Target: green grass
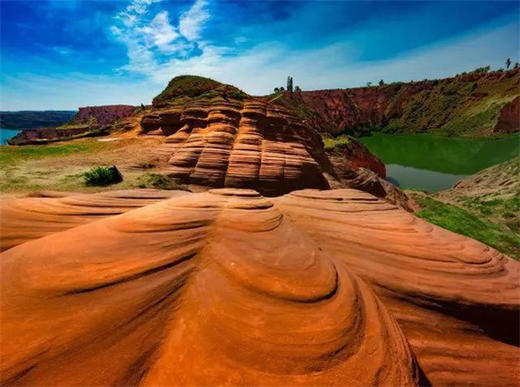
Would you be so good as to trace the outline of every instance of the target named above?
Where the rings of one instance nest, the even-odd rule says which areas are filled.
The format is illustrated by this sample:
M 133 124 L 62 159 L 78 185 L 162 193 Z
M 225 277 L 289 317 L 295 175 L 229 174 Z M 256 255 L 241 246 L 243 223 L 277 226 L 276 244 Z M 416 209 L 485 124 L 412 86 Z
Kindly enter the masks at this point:
M 44 157 L 49 157 L 64 156 L 82 152 L 89 152 L 104 148 L 105 144 L 95 141 L 91 141 L 78 144 L 48 145 L 14 146 L 0 146 L 0 167 L 10 166 L 22 161 Z
M 324 147 L 326 151 L 330 151 L 341 147 L 350 144 L 351 141 L 348 136 L 339 136 L 337 137 L 323 137 Z
M 184 185 L 176 183 L 174 180 L 163 175 L 152 173 L 148 173 L 141 176 L 138 180 L 138 188 L 151 188 L 167 190 L 180 190 L 189 191 L 188 187 Z
M 415 198 L 423 209 L 415 214 L 429 222 L 456 233 L 464 235 L 477 240 L 497 249 L 515 259 L 520 260 L 520 235 L 490 222 L 485 222 L 475 215 L 465 210 L 454 205 L 443 203 L 428 197 L 415 196 Z
M 520 222 L 518 219 L 518 214 L 520 214 L 520 196 L 495 198 L 490 195 L 484 195 L 480 197 L 471 197 L 463 196 L 457 199 L 457 202 L 463 207 L 474 214 L 476 214 L 493 219 L 500 224 L 504 224 L 513 231 L 520 234 Z
M 218 98 L 224 96 L 228 98 L 241 100 L 249 96 L 237 88 L 230 85 L 226 85 L 211 79 L 203 77 L 191 75 L 182 75 L 172 79 L 164 90 L 152 100 L 154 105 L 166 103 L 185 103 L 191 100 Z

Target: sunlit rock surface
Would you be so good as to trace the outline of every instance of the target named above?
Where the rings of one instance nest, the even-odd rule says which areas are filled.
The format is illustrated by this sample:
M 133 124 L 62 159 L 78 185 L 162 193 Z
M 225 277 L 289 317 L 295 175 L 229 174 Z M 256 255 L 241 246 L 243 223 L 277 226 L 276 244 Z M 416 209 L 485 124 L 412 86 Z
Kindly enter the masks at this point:
M 87 195 L 17 199 L 2 203 L 2 238 L 11 241 L 0 256 L 1 316 L 1 384 L 6 385 L 88 385 L 209 386 L 213 385 L 404 386 L 430 383 L 434 385 L 517 385 L 519 381 L 518 316 L 520 300 L 519 264 L 485 245 L 437 228 L 388 203 L 357 190 L 303 190 L 268 200 L 250 189 L 222 189 L 196 194 L 168 194 L 136 191 Z M 28 225 L 34 225 L 35 233 L 27 232 Z
M 270 196 L 286 193 L 296 189 L 307 188 L 329 188 L 325 173 L 331 173 L 332 167 L 324 151 L 320 135 L 284 109 L 259 100 L 250 99 L 245 101 L 197 101 L 174 107 L 155 109 L 141 120 L 141 126 L 146 133 L 161 134 L 167 136 L 165 143 L 159 152 L 168 157 L 170 168 L 164 172 L 183 183 L 217 187 L 251 188 Z

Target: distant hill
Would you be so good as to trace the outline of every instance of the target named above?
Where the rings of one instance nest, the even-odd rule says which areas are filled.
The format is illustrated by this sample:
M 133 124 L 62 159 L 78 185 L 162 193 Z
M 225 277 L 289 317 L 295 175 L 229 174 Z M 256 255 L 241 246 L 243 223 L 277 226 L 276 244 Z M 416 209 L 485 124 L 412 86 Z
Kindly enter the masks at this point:
M 338 135 L 344 133 L 359 136 L 374 132 L 397 133 L 416 133 L 427 132 L 450 136 L 475 136 L 482 137 L 520 131 L 520 69 L 516 69 L 508 71 L 474 72 L 443 79 L 393 83 L 357 88 L 308 91 L 290 93 L 286 91 L 275 96 L 277 103 L 283 105 L 323 133 Z
M 42 127 L 48 127 L 57 126 L 69 121 L 78 111 L 2 111 L 0 114 L 0 127 L 7 129 L 28 129 Z

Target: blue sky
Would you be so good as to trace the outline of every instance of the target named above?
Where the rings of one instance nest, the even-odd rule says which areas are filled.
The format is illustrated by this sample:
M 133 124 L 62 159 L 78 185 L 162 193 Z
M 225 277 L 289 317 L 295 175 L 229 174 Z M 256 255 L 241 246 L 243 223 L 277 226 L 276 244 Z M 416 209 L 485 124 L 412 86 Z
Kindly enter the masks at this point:
M 289 73 L 304 90 L 358 86 L 383 79 L 387 82 L 401 80 L 405 81 L 448 76 L 482 66 L 503 67 L 505 59 L 519 60 L 519 3 L 504 1 L 281 1 L 153 0 L 101 1 L 59 0 L 0 0 L 1 86 L 0 110 L 43 109 L 75 109 L 79 106 L 123 103 L 134 104 L 147 103 L 164 88 L 169 79 L 179 74 L 199 74 L 235 85 L 252 94 L 267 94 L 276 86 L 282 85 Z

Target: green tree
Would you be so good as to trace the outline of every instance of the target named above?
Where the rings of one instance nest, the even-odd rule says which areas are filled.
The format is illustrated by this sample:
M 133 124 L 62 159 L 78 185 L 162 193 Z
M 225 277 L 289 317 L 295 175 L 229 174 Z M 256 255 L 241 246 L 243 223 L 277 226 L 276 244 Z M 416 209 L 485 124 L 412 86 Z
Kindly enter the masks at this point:
M 509 58 L 508 57 L 505 63 L 506 63 L 506 67 L 508 70 L 511 64 L 511 59 Z
M 379 86 L 383 86 L 385 84 L 383 79 L 382 78 L 379 82 Z
M 295 92 L 301 92 L 302 90 L 301 89 L 298 85 L 296 86 L 295 87 Z
M 288 91 L 292 93 L 293 91 L 293 78 L 290 76 L 288 76 L 287 81 L 287 91 Z

